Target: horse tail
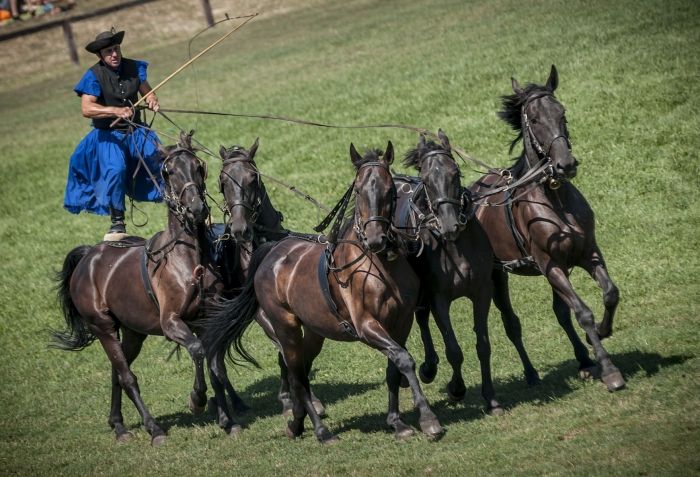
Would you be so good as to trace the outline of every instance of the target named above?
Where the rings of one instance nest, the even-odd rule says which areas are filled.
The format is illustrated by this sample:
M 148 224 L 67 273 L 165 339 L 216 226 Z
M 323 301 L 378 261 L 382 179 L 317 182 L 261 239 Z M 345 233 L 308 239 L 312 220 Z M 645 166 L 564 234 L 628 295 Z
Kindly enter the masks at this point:
M 58 299 L 66 324 L 66 330 L 48 330 L 51 337 L 51 342 L 49 346 L 54 348 L 73 351 L 79 351 L 90 345 L 95 339 L 94 333 L 90 332 L 75 305 L 70 293 L 70 282 L 74 271 L 80 261 L 90 250 L 91 246 L 81 245 L 70 251 L 64 260 L 62 269 L 56 273 L 54 279 L 57 283 L 55 287 Z
M 203 342 L 209 359 L 212 360 L 221 356 L 225 353 L 233 363 L 242 363 L 233 355 L 231 347 L 241 357 L 255 366 L 260 367 L 256 360 L 244 349 L 242 342 L 243 333 L 254 320 L 259 305 L 254 288 L 254 279 L 256 271 L 266 255 L 268 254 L 275 242 L 268 242 L 260 246 L 253 254 L 245 282 L 240 293 L 233 299 L 220 299 L 211 303 L 208 307 L 204 324 Z

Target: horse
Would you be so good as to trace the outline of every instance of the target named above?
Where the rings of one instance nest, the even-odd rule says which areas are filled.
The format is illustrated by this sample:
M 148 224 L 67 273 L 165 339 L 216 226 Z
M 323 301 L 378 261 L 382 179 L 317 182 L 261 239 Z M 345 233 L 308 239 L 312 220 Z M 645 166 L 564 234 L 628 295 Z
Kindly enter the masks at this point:
M 578 161 L 572 154 L 564 108 L 554 95 L 559 81 L 556 68 L 553 64 L 545 85 L 529 84 L 522 88 L 516 79 L 511 79 L 513 94 L 502 97 L 502 110 L 497 114 L 519 134 L 511 143 L 510 152 L 521 139 L 524 148 L 514 165 L 501 174 L 489 173 L 483 176 L 469 188 L 475 196 L 506 185 L 528 173 L 534 173 L 539 180 L 526 185 L 519 185 L 495 195 L 491 202 L 502 207 L 481 206 L 477 208 L 476 217 L 488 235 L 495 254 L 497 265 L 492 274 L 494 285 L 494 303 L 500 312 L 507 335 L 515 346 L 522 360 L 526 381 L 531 384 L 538 382 L 539 377 L 524 349 L 520 322 L 511 305 L 508 287 L 508 273 L 545 276 L 553 290 L 553 311 L 572 344 L 582 377 L 590 377 L 597 367 L 573 328 L 570 313 L 571 309 L 593 349 L 601 368 L 600 377 L 610 392 L 621 389 L 626 385 L 623 376 L 613 363 L 601 340 L 612 335 L 613 319 L 619 300 L 619 290 L 610 277 L 600 249 L 596 243 L 594 213 L 581 192 L 570 182 L 577 174 Z M 602 321 L 596 324 L 592 312 L 575 291 L 569 279 L 570 272 L 576 265 L 589 273 L 602 290 L 605 311 Z M 543 173 L 535 173 L 538 167 L 542 167 Z
M 139 354 L 144 340 L 149 335 L 162 335 L 187 349 L 195 365 L 195 381 L 188 405 L 194 413 L 202 412 L 207 402 L 204 369 L 205 353 L 197 333 L 206 295 L 221 292 L 223 283 L 217 272 L 204 224 L 210 212 L 204 197 L 205 192 L 206 164 L 193 153 L 190 134 L 181 134 L 179 145 L 162 147 L 163 162 L 160 170 L 166 185 L 164 197 L 168 207 L 168 227 L 146 241 L 135 236 L 120 242 L 103 242 L 94 246 L 79 246 L 69 252 L 58 275 L 58 296 L 67 326 L 65 330 L 52 332 L 53 346 L 66 350 L 80 351 L 98 339 L 112 365 L 111 409 L 108 421 L 120 443 L 132 437 L 124 426 L 121 410 L 121 394 L 123 389 L 136 407 L 154 446 L 165 442 L 166 434 L 149 412 L 141 397 L 137 379 L 129 367 Z M 211 369 L 218 361 L 210 361 L 210 377 L 218 402 L 223 400 L 217 395 L 227 388 L 235 408 L 243 405 L 225 376 L 222 360 L 216 374 Z M 229 412 L 220 408 L 219 425 L 228 433 L 235 435 L 242 429 L 231 417 Z
M 385 354 L 388 359 L 386 377 L 389 393 L 389 408 L 387 423 L 394 428 L 396 437 L 404 438 L 413 434 L 414 430 L 403 422 L 399 411 L 398 394 L 402 373 L 413 390 L 414 405 L 419 409 L 421 430 L 430 437 L 438 437 L 444 431 L 422 392 L 415 371 L 415 363 L 404 346 L 412 324 L 412 312 L 417 299 L 418 280 L 403 255 L 388 253 L 392 247 L 390 226 L 396 191 L 389 168 L 393 160 L 393 145 L 389 142 L 384 155 L 375 150 L 361 156 L 351 143 L 350 158 L 357 172 L 353 183 L 329 217 L 338 216 L 326 243 L 316 238 L 293 235 L 278 242 L 265 244 L 254 253 L 245 287 L 237 298 L 221 302 L 219 310 L 211 315 L 204 337 L 208 354 L 225 354 L 233 346 L 246 361 L 256 362 L 241 346 L 242 333 L 255 319 L 281 352 L 292 390 L 293 417 L 286 426 L 287 437 L 294 438 L 303 435 L 305 415 L 310 416 L 317 439 L 324 444 L 338 440 L 322 422 L 312 402 L 308 373 L 326 338 L 341 341 L 361 341 Z M 356 197 L 351 219 L 341 224 L 340 218 L 354 191 Z
M 234 145 L 228 148 L 220 145 L 219 154 L 223 162 L 218 181 L 220 191 L 224 198 L 222 210 L 224 214 L 224 230 L 218 240 L 223 250 L 220 254 L 221 272 L 226 278 L 226 293 L 218 292 L 213 296 L 209 296 L 208 301 L 217 297 L 232 298 L 245 280 L 251 256 L 254 250 L 267 241 L 280 239 L 290 233 L 282 226 L 283 216 L 273 206 L 261 177 L 255 160 L 255 156 L 259 146 L 259 139 L 257 138 L 249 149 L 239 145 Z M 224 382 L 237 414 L 242 413 L 250 409 L 236 393 L 228 380 L 223 355 L 217 355 L 210 360 L 210 368 L 215 377 L 212 381 Z M 219 416 L 219 421 L 223 423 L 228 416 L 224 392 L 218 392 L 214 397 Z
M 491 376 L 488 316 L 492 295 L 491 273 L 493 252 L 488 237 L 480 224 L 471 217 L 471 204 L 468 192 L 461 187 L 459 167 L 453 157 L 448 137 L 439 129 L 439 144 L 422 136 L 417 147 L 408 151 L 404 158 L 404 166 L 416 168 L 420 177 L 394 176 L 398 197 L 394 223 L 401 229 L 414 230 L 421 247 L 409 256 L 409 261 L 421 284 L 420 297 L 415 316 L 424 342 L 425 358 L 419 369 L 419 376 L 424 383 L 432 382 L 437 372 L 438 357 L 435 351 L 428 325 L 431 310 L 442 335 L 448 360 L 454 372 L 447 388 L 448 396 L 453 401 L 462 401 L 467 390 L 461 372 L 463 354 L 452 327 L 449 311 L 452 302 L 461 297 L 467 297 L 472 301 L 477 354 L 480 362 L 482 379 L 482 395 L 486 402 L 487 413 L 494 415 L 503 414 L 503 409 L 496 399 Z

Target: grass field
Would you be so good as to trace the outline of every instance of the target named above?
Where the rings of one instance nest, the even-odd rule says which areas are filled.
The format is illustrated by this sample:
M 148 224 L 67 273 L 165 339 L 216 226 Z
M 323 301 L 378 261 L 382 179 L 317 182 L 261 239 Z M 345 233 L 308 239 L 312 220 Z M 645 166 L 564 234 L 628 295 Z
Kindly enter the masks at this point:
M 92 60 L 86 53 L 79 68 L 68 64 L 59 31 L 10 42 L 0 77 L 2 172 L 0 180 L 0 241 L 3 253 L 0 283 L 0 475 L 345 475 L 362 476 L 459 475 L 700 475 L 699 247 L 700 132 L 700 4 L 692 0 L 430 1 L 272 1 L 259 3 L 210 0 L 218 17 L 262 10 L 262 15 L 163 88 L 159 94 L 163 107 L 283 115 L 336 124 L 406 123 L 446 132 L 452 141 L 489 165 L 506 166 L 512 133 L 496 116 L 499 95 L 510 93 L 510 79 L 543 83 L 553 62 L 561 74 L 558 97 L 566 107 L 574 153 L 581 162 L 576 183 L 596 212 L 598 240 L 621 294 L 614 336 L 604 343 L 629 384 L 626 390 L 610 395 L 602 383 L 578 381 L 572 351 L 550 308 L 551 291 L 543 278 L 511 278 L 512 300 L 523 322 L 525 344 L 544 382 L 529 389 L 523 381 L 519 360 L 493 310 L 490 323 L 496 391 L 508 414 L 497 418 L 484 416 L 469 305 L 465 300 L 454 303 L 451 314 L 465 353 L 466 401 L 450 406 L 443 389 L 450 377 L 444 364 L 435 382 L 423 387 L 447 433 L 438 443 L 419 437 L 397 443 L 386 425 L 385 358 L 361 344 L 328 343 L 314 365 L 314 389 L 328 406 L 327 425 L 342 438 L 338 446 L 322 447 L 309 431 L 297 442 L 286 439 L 278 407 L 276 352 L 258 328 L 251 327 L 245 342 L 263 369 L 235 368 L 229 374 L 253 410 L 244 418 L 245 430 L 236 441 L 224 436 L 210 416 L 192 417 L 185 404 L 193 379 L 189 358 L 166 360 L 173 345 L 158 337 L 149 339 L 134 366 L 145 401 L 169 435 L 165 446 L 153 448 L 133 406 L 126 400 L 123 413 L 136 438 L 118 446 L 108 425 L 110 366 L 99 344 L 77 354 L 47 349 L 47 328 L 63 325 L 50 278 L 74 245 L 99 242 L 107 227 L 106 217 L 70 215 L 61 208 L 69 155 L 89 126 L 71 89 Z M 289 183 L 331 206 L 354 177 L 347 146 L 383 147 L 389 138 L 400 153 L 415 145 L 416 135 L 402 130 L 377 129 L 357 130 L 322 129 L 270 121 L 171 115 L 182 129 L 197 129 L 196 138 L 211 149 L 261 140 L 257 163 L 264 173 Z M 150 60 L 150 84 L 156 84 L 188 59 L 187 40 L 204 25 L 197 0 L 155 3 L 126 11 L 116 24 L 126 30 L 125 55 Z M 288 228 L 308 232 L 322 213 L 269 180 L 266 185 Z M 579 269 L 572 282 L 598 317 L 602 314 L 601 292 Z M 165 207 L 143 204 L 148 225 L 130 230 L 146 237 L 164 226 Z M 74 27 L 81 46 L 112 22 L 93 20 Z M 193 42 L 197 52 L 223 33 L 227 24 Z M 159 118 L 155 124 L 166 143 L 178 130 Z M 418 362 L 423 355 L 416 329 L 407 345 Z M 214 194 L 219 161 L 204 156 L 210 167 L 210 193 Z M 418 425 L 406 391 L 401 399 L 409 424 Z M 479 177 L 469 164 L 463 166 L 465 184 Z

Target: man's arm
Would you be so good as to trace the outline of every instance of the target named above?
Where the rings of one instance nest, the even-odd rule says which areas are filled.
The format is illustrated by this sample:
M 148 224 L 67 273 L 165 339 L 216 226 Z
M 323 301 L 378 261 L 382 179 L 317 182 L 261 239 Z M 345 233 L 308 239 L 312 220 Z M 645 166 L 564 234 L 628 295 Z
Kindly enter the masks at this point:
M 152 89 L 148 81 L 143 81 L 139 87 L 139 91 L 143 97 L 145 95 L 145 101 L 149 109 L 157 112 L 159 109 L 159 104 L 158 99 L 155 93 L 150 93 Z
M 115 117 L 129 119 L 133 116 L 133 110 L 129 107 L 125 107 L 103 106 L 97 102 L 98 97 L 87 94 L 82 94 L 81 99 L 81 105 L 82 115 L 87 118 L 108 118 Z

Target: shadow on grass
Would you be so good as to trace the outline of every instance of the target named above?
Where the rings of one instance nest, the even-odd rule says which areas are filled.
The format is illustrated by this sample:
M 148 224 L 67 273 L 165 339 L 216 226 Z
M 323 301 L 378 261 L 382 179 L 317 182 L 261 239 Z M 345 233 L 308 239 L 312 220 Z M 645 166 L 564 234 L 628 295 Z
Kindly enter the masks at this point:
M 251 409 L 245 415 L 235 415 L 234 420 L 245 427 L 249 424 L 257 420 L 275 416 L 281 416 L 281 404 L 277 397 L 280 383 L 278 376 L 268 376 L 254 383 L 243 390 L 236 389 L 240 396 Z M 322 398 L 324 405 L 333 404 L 343 400 L 350 396 L 362 394 L 372 389 L 383 386 L 384 382 L 350 383 L 320 383 L 312 384 L 313 393 Z M 214 415 L 207 412 L 199 416 L 195 416 L 189 412 L 184 411 L 156 417 L 157 422 L 166 432 L 171 427 L 192 427 L 215 421 Z M 212 395 L 211 388 L 208 395 Z M 183 396 L 184 401 L 188 396 Z
M 493 381 L 499 402 L 508 410 L 523 404 L 545 405 L 552 400 L 566 396 L 578 388 L 576 381 L 578 362 L 574 360 L 567 360 L 541 372 L 542 382 L 535 386 L 527 386 L 521 377 Z M 657 353 L 650 353 L 636 350 L 614 355 L 613 360 L 631 386 L 637 377 L 651 377 L 663 369 L 682 364 L 695 356 L 689 355 L 674 355 L 665 357 Z M 280 415 L 281 407 L 277 397 L 279 382 L 278 376 L 268 376 L 256 382 L 241 392 L 241 396 L 252 409 L 244 416 L 236 416 L 236 420 L 244 426 L 259 419 Z M 430 404 L 443 425 L 485 418 L 484 401 L 481 397 L 481 383 L 467 387 L 465 399 L 455 404 L 444 398 Z M 355 383 L 312 383 L 313 392 L 327 405 L 342 401 L 349 396 L 362 394 L 372 389 L 385 386 L 383 382 Z M 350 430 L 359 430 L 366 433 L 391 432 L 385 423 L 387 413 L 383 411 L 371 414 L 359 415 L 334 426 L 333 432 L 340 433 Z M 198 417 L 184 411 L 156 418 L 165 431 L 173 426 L 182 427 L 198 426 L 215 420 L 208 412 Z M 418 411 L 411 411 L 404 414 L 406 424 L 418 426 Z M 407 392 L 401 392 L 402 401 L 409 398 Z M 600 392 L 607 392 L 604 385 L 599 381 Z M 427 389 L 435 384 L 422 384 L 423 389 Z M 442 366 L 442 372 L 448 372 L 446 366 Z M 384 406 L 386 398 L 379 404 Z
M 535 386 L 528 386 L 522 377 L 505 380 L 495 380 L 494 385 L 499 402 L 508 410 L 523 404 L 545 405 L 552 400 L 566 396 L 576 390 L 578 362 L 574 360 L 566 360 L 541 373 L 541 383 Z M 661 369 L 679 365 L 695 357 L 691 355 L 674 355 L 665 357 L 657 353 L 649 353 L 636 350 L 613 355 L 613 361 L 623 374 L 628 383 L 633 386 L 634 378 L 641 377 L 646 378 L 657 374 Z M 446 398 L 431 403 L 431 407 L 443 425 L 485 418 L 485 401 L 481 398 L 481 383 L 466 388 L 465 400 L 455 404 Z M 392 432 L 385 423 L 386 413 L 375 413 L 370 415 L 357 416 L 344 422 L 333 431 L 339 433 L 349 430 L 359 430 L 363 432 Z M 418 429 L 418 411 L 404 412 L 404 421 Z M 599 380 L 600 392 L 607 392 L 604 384 Z M 422 385 L 425 390 L 432 385 Z M 409 395 L 402 393 L 402 398 Z

